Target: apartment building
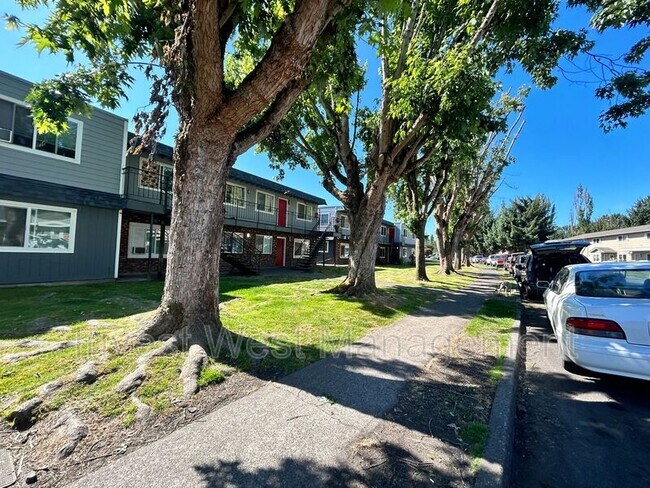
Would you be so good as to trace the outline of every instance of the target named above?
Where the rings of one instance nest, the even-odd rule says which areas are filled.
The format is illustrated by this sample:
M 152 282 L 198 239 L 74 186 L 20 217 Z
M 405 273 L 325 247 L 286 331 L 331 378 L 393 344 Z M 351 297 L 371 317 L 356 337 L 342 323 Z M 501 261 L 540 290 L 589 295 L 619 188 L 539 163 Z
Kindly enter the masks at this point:
M 587 257 L 593 262 L 618 261 L 650 261 L 650 225 L 638 226 L 598 232 L 588 233 L 571 237 L 571 240 L 586 240 L 592 243 L 582 251 Z
M 94 109 L 91 117 L 74 116 L 69 118 L 67 132 L 58 136 L 37 134 L 31 119 L 30 107 L 24 101 L 31 87 L 29 82 L 0 71 L 0 284 L 110 279 L 117 276 L 117 243 L 120 235 L 121 183 L 120 167 L 124 163 L 127 137 L 127 120 L 99 109 Z
M 414 256 L 415 250 L 415 242 L 416 240 L 414 234 L 407 228 L 406 224 L 399 222 L 395 223 L 395 246 L 396 262 L 403 264 L 407 264 L 410 262 L 411 256 Z
M 321 198 L 258 176 L 233 168 L 229 172 L 225 197 L 225 222 L 221 258 L 222 270 L 226 271 L 236 268 L 245 273 L 250 273 L 262 268 L 281 267 L 312 267 L 312 262 L 319 251 L 314 248 L 319 242 L 317 206 L 326 202 Z M 164 267 L 169 238 L 168 233 L 173 202 L 171 187 L 173 175 L 173 147 L 158 143 L 154 154 L 128 155 L 123 171 L 125 207 L 121 224 L 122 243 L 119 255 L 119 274 L 123 275 L 145 273 L 161 273 Z
M 318 231 L 325 233 L 324 243 L 319 252 L 318 262 L 326 264 L 346 265 L 349 259 L 350 222 L 346 211 L 343 206 L 322 206 L 318 208 L 319 216 Z M 377 256 L 377 264 L 397 263 L 399 258 L 399 250 L 396 246 L 398 242 L 396 236 L 396 224 L 387 220 L 383 220 L 379 232 Z
M 154 155 L 127 155 L 128 120 L 96 108 L 89 117 L 71 116 L 67 133 L 58 136 L 37 134 L 25 99 L 32 84 L 0 70 L 0 284 L 9 284 L 112 279 L 126 275 L 147 273 L 151 276 L 163 275 L 169 238 L 168 233 L 173 202 L 171 187 L 173 175 L 172 148 L 158 143 Z M 324 237 L 318 230 L 317 207 L 327 202 L 321 198 L 233 168 L 229 176 L 225 200 L 226 222 L 221 253 L 224 270 L 238 269 L 244 272 L 253 272 L 262 267 L 290 266 L 308 269 L 312 266 Z

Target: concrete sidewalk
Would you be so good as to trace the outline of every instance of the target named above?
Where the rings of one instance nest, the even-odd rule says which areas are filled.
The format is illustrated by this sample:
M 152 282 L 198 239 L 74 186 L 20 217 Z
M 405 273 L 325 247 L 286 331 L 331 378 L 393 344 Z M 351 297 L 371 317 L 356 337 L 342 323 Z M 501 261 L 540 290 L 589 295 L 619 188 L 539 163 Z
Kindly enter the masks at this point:
M 107 487 L 162 486 L 166 488 L 195 486 L 228 487 L 269 486 L 296 487 L 343 483 L 354 484 L 356 474 L 346 467 L 345 446 L 361 434 L 372 429 L 395 403 L 406 381 L 435 354 L 445 354 L 449 339 L 461 330 L 496 287 L 497 275 L 489 272 L 463 291 L 444 293 L 440 299 L 419 311 L 375 332 L 344 348 L 337 356 L 323 359 L 275 383 L 270 383 L 251 394 L 213 412 L 205 417 L 90 474 L 72 485 L 78 487 Z

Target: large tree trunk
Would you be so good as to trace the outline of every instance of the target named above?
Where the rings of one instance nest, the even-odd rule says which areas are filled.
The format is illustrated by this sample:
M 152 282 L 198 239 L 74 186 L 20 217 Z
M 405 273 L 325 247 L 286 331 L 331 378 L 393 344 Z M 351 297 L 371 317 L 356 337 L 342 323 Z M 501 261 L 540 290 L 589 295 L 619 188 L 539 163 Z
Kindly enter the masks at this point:
M 385 209 L 385 187 L 379 187 L 374 184 L 372 189 L 366 196 L 355 210 L 347 210 L 350 218 L 351 233 L 350 238 L 350 251 L 347 278 L 331 291 L 356 296 L 362 296 L 376 292 L 375 267 L 378 246 L 379 232 Z
M 219 265 L 224 217 L 224 192 L 234 137 L 228 137 L 227 132 L 217 127 L 194 127 L 186 132 L 186 138 L 180 143 L 181 149 L 176 153 L 174 179 L 174 196 L 167 266 L 167 277 L 161 304 L 155 316 L 142 332 L 153 339 L 174 335 L 181 340 L 184 349 L 193 344 L 198 344 L 214 354 L 215 339 L 221 328 L 218 309 Z
M 469 245 L 466 245 L 463 249 L 463 265 L 467 267 L 471 266 L 470 256 L 471 252 L 471 249 Z
M 448 275 L 455 271 L 453 265 L 453 252 L 450 240 L 448 234 L 448 230 L 444 225 L 436 224 L 436 236 L 438 244 L 440 263 L 439 273 Z
M 426 237 L 425 235 L 426 219 L 420 220 L 415 224 L 417 226 L 415 236 L 416 237 L 415 250 L 416 280 L 421 281 L 429 281 L 426 270 L 425 251 L 425 243 Z

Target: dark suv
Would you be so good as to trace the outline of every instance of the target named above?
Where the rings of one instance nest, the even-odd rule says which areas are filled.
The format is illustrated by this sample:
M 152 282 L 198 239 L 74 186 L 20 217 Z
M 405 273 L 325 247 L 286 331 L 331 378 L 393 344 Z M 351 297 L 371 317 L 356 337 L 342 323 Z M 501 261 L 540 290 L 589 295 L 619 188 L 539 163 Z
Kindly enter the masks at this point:
M 580 252 L 591 243 L 587 241 L 550 241 L 530 246 L 530 253 L 525 265 L 520 265 L 519 284 L 520 294 L 523 299 L 541 299 L 544 292 L 562 267 L 572 264 L 589 263 L 590 261 Z

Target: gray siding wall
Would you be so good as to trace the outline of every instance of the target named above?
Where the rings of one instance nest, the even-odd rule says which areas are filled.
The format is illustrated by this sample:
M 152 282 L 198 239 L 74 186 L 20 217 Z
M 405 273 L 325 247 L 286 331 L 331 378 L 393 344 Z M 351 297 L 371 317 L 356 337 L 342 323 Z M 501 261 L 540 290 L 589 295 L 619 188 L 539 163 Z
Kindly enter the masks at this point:
M 77 216 L 74 252 L 70 254 L 56 253 L 32 253 L 0 252 L 0 284 L 12 284 L 111 279 L 114 275 L 116 234 L 117 230 L 118 210 L 83 206 L 61 205 L 70 208 L 77 208 Z M 30 203 L 46 203 L 31 200 Z M 11 199 L 18 202 L 24 200 Z
M 76 116 L 72 118 L 83 121 L 83 128 L 80 164 L 42 155 L 37 151 L 30 152 L 19 150 L 5 144 L 0 144 L 0 174 L 4 174 L 112 193 L 119 193 L 125 124 L 125 119 L 96 108 L 90 118 Z M 0 71 L 0 95 L 23 101 L 30 90 L 31 84 Z

